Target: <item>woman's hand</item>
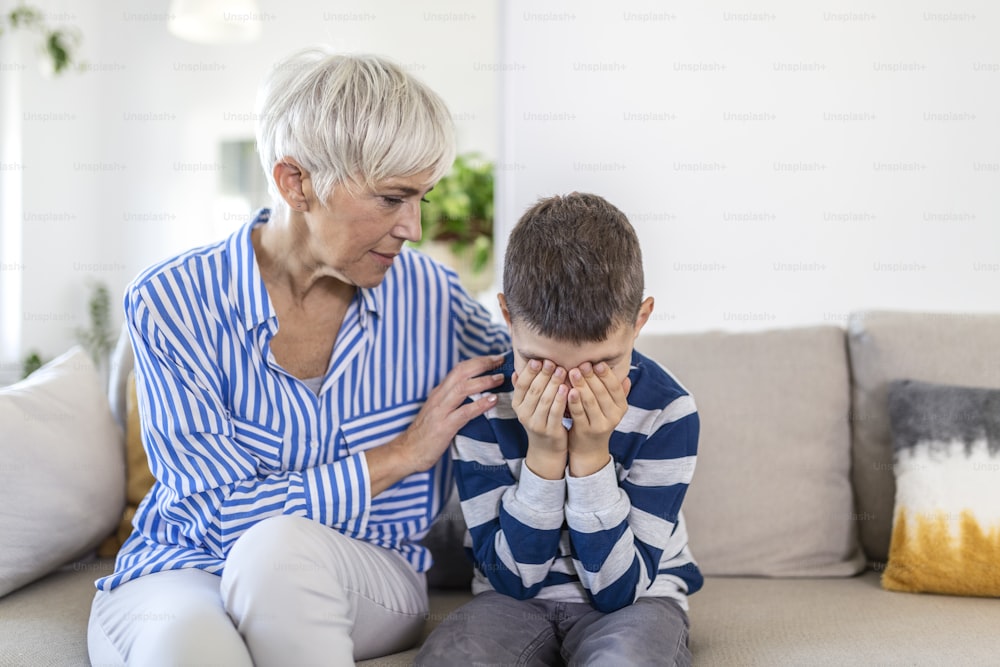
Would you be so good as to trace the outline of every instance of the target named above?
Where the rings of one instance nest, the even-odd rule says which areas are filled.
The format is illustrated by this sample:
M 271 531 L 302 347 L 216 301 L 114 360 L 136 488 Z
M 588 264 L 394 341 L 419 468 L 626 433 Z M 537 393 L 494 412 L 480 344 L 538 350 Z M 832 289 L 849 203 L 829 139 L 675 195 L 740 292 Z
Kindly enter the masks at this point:
M 459 430 L 470 420 L 481 415 L 496 403 L 496 395 L 488 393 L 471 402 L 466 402 L 471 395 L 488 392 L 503 383 L 503 373 L 488 374 L 503 362 L 504 355 L 471 358 L 456 365 L 439 385 L 432 390 L 413 422 L 400 436 L 385 445 L 367 450 L 366 455 L 371 481 L 371 492 L 373 496 L 411 474 L 428 470 L 436 464 Z
M 431 392 L 414 421 L 407 430 L 408 446 L 418 471 L 423 471 L 432 467 L 445 451 L 459 430 L 469 421 L 483 414 L 496 403 L 496 394 L 489 393 L 467 404 L 466 399 L 475 394 L 481 394 L 497 387 L 504 381 L 503 373 L 485 374 L 501 365 L 504 355 L 490 357 L 480 357 L 467 360 L 455 366 L 442 383 Z

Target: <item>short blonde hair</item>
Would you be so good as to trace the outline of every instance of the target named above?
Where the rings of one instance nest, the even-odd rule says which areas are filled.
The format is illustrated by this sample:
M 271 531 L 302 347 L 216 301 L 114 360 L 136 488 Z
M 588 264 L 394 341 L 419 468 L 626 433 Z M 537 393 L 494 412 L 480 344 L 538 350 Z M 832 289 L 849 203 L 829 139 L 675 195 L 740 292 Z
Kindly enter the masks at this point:
M 262 82 L 257 98 L 257 150 L 276 206 L 285 206 L 273 179 L 273 166 L 287 156 L 296 160 L 309 172 L 318 196 L 326 203 L 337 184 L 353 189 L 396 176 L 408 176 L 431 168 L 435 182 L 448 171 L 455 157 L 454 132 L 451 116 L 442 99 L 427 86 L 404 71 L 400 66 L 380 56 L 336 54 L 320 46 L 299 51 L 276 64 Z

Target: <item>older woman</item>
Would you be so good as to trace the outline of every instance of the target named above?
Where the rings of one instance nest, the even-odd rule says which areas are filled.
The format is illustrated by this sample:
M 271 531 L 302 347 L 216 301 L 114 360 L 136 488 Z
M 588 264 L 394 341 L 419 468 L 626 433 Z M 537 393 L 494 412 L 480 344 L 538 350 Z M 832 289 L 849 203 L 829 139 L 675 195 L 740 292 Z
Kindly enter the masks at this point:
M 502 376 L 494 373 L 509 337 L 459 285 L 454 274 L 403 244 L 420 238 L 419 202 L 451 164 L 454 154 L 450 115 L 438 96 L 394 65 L 376 57 L 347 57 L 308 49 L 275 66 L 260 91 L 257 142 L 276 202 L 223 242 L 182 254 L 145 271 L 127 288 L 126 316 L 135 354 L 143 440 L 156 482 L 136 513 L 133 532 L 118 554 L 114 575 L 98 580 L 89 629 L 90 657 L 95 664 L 340 665 L 405 649 L 417 640 L 427 608 L 424 576 L 430 557 L 418 541 L 440 509 L 452 480 L 446 449 L 459 428 L 491 406 Z

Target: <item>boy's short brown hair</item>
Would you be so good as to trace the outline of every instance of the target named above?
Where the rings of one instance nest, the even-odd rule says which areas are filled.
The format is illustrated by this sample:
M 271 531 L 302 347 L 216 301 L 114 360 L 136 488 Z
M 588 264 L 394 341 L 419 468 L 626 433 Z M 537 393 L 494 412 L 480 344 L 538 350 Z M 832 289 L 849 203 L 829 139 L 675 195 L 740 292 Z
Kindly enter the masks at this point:
M 576 192 L 542 199 L 524 213 L 510 235 L 504 261 L 503 291 L 511 320 L 547 337 L 576 344 L 606 340 L 614 328 L 635 322 L 642 300 L 644 281 L 641 251 L 637 235 L 624 214 L 600 196 Z

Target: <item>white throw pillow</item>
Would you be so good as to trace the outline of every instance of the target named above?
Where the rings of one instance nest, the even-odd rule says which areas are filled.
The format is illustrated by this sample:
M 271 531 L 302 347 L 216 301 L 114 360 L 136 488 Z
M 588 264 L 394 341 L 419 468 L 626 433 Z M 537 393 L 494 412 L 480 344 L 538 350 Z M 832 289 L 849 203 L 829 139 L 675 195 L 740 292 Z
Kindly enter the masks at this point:
M 116 528 L 125 502 L 125 472 L 122 431 L 112 416 L 105 390 L 92 361 L 80 347 L 73 348 L 17 384 L 0 389 L 0 570 L 0 597 L 91 551 Z

